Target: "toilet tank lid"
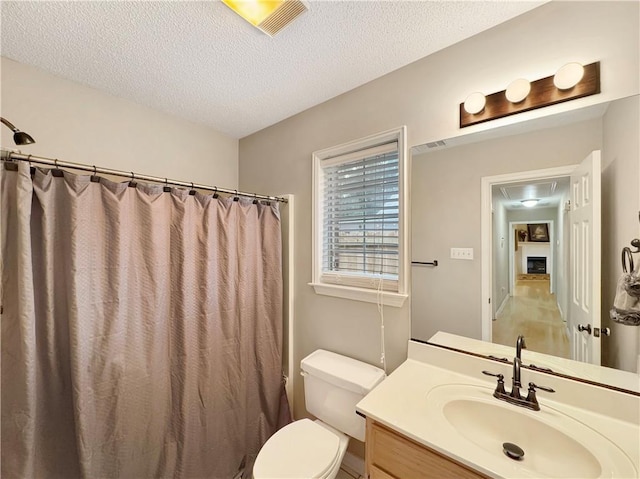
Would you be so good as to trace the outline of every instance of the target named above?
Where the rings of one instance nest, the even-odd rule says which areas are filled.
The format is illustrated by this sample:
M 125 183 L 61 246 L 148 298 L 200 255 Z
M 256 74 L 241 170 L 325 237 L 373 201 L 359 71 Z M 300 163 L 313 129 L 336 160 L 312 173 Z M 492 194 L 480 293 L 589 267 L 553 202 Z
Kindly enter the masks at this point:
M 304 373 L 317 377 L 327 382 L 351 391 L 365 395 L 369 392 L 385 378 L 385 374 L 383 370 L 369 364 L 325 350 L 319 349 L 310 354 L 301 361 L 301 368 Z

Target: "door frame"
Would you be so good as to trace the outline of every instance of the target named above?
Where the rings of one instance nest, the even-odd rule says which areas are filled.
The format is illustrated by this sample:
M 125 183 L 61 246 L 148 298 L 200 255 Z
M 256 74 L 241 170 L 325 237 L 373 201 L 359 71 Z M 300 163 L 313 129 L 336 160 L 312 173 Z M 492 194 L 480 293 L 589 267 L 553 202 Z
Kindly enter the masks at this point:
M 521 181 L 539 180 L 563 176 L 570 176 L 578 165 L 574 164 L 560 167 L 524 171 L 492 176 L 481 177 L 481 298 L 481 332 L 483 341 L 492 342 L 492 315 L 493 307 L 491 303 L 492 287 L 492 254 L 491 250 L 492 240 L 492 187 L 497 184 L 510 183 Z

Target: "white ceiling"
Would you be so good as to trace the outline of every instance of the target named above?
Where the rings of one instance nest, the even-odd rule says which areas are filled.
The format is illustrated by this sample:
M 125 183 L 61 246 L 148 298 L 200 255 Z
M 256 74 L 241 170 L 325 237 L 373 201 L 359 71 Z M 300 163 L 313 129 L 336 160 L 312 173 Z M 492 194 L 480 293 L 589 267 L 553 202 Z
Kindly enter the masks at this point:
M 539 208 L 557 207 L 564 195 L 568 192 L 570 180 L 569 177 L 559 177 L 555 178 L 525 182 L 519 182 L 496 185 L 491 189 L 494 203 L 502 203 L 507 210 L 515 210 L 520 209 L 529 210 Z M 520 202 L 526 199 L 536 199 L 540 200 L 536 206 L 532 207 L 526 207 Z
M 309 1 L 309 11 L 272 39 L 242 20 L 220 2 L 206 1 L 109 1 L 29 2 L 1 1 L 1 55 L 107 92 L 214 128 L 233 137 L 241 138 L 534 8 L 545 1 Z

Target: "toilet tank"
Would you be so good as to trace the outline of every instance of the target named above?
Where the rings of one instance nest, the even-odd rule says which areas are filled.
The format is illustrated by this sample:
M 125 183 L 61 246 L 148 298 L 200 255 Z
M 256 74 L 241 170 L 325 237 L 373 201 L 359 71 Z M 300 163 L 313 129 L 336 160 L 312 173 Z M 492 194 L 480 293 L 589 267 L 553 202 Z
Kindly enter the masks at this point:
M 325 423 L 346 434 L 361 441 L 365 440 L 365 420 L 360 416 L 356 414 L 356 404 L 385 378 L 385 374 L 383 370 L 366 363 L 331 352 L 324 350 L 317 350 L 301 361 L 302 374 L 304 378 L 305 402 L 306 410 Z

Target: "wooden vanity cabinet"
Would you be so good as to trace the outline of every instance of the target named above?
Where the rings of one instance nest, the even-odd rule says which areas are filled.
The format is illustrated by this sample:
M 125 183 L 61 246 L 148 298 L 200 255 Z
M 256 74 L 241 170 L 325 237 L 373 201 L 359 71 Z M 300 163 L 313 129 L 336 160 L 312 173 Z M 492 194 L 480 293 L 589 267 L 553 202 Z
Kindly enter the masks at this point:
M 366 423 L 365 464 L 366 478 L 371 479 L 421 479 L 436 478 L 475 479 L 488 477 L 461 464 L 390 429 L 367 417 Z

